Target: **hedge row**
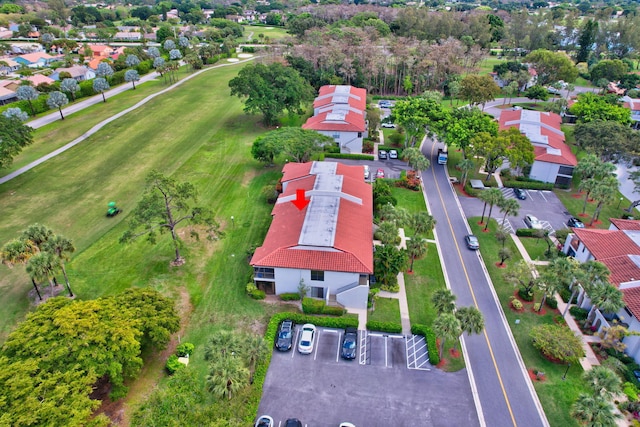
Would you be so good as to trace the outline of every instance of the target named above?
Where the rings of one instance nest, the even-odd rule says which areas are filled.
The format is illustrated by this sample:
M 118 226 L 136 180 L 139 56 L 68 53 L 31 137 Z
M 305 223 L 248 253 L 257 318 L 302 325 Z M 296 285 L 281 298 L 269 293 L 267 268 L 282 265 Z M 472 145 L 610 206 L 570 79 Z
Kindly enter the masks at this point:
M 433 332 L 429 327 L 425 325 L 416 324 L 411 326 L 411 332 L 416 335 L 421 335 L 425 337 L 429 359 L 429 362 L 433 365 L 437 365 L 440 361 L 436 339 L 436 336 Z
M 569 310 L 570 314 L 577 320 L 586 320 L 588 316 L 589 312 L 590 311 L 576 306 L 571 306 Z
M 516 230 L 516 235 L 520 237 L 539 237 L 535 234 L 540 231 L 546 231 L 544 230 L 539 230 L 528 228 L 520 228 Z
M 512 180 L 503 182 L 504 187 L 519 188 L 535 190 L 553 190 L 555 184 L 536 181 L 526 181 Z
M 301 299 L 300 294 L 298 293 L 283 293 L 279 295 L 279 296 L 282 301 L 297 301 Z
M 346 310 L 340 307 L 331 306 L 327 306 L 323 300 L 316 299 L 305 297 L 302 301 L 302 306 L 304 314 L 321 314 L 339 316 L 345 314 Z
M 398 333 L 402 332 L 402 328 L 401 324 L 394 322 L 367 321 L 366 326 L 368 330 L 384 332 L 393 333 Z
M 355 160 L 374 160 L 374 155 L 360 154 L 337 153 L 325 153 L 324 156 L 326 158 L 352 159 Z

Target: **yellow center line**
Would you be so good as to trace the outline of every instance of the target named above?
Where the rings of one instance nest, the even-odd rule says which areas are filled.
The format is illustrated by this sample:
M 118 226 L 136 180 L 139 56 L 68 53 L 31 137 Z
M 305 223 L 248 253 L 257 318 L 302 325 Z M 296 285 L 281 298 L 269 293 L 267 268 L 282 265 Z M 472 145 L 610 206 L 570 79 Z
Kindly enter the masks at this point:
M 437 182 L 435 174 L 435 169 L 432 164 L 433 182 L 440 198 L 450 231 L 453 237 L 452 241 L 454 242 L 462 267 L 475 307 L 479 309 L 476 297 L 472 287 L 468 272 L 465 264 L 453 229 L 452 224 L 445 205 L 440 187 Z M 483 332 L 498 379 L 513 425 L 517 427 L 517 425 L 501 376 L 489 338 L 485 328 Z M 436 145 L 433 143 L 431 150 L 432 159 Z M 445 164 L 443 167 L 447 167 Z

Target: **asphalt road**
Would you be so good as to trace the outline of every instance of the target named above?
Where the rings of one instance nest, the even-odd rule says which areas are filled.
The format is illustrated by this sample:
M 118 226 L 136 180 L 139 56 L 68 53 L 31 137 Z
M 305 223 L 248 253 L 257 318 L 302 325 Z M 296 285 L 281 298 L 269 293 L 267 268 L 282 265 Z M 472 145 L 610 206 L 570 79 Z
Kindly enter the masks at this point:
M 483 334 L 463 337 L 467 353 L 467 363 L 472 383 L 477 390 L 478 408 L 479 414 L 487 426 L 547 426 L 548 422 L 527 373 L 487 274 L 479 252 L 468 250 L 464 243 L 464 236 L 469 233 L 468 224 L 446 175 L 445 168 L 437 164 L 436 149 L 433 143 L 429 142 L 423 146 L 423 152 L 431 161 L 432 167 L 423 174 L 423 180 L 430 210 L 437 222 L 435 230 L 439 244 L 440 254 L 446 277 L 459 306 L 475 306 L 484 314 L 485 328 Z

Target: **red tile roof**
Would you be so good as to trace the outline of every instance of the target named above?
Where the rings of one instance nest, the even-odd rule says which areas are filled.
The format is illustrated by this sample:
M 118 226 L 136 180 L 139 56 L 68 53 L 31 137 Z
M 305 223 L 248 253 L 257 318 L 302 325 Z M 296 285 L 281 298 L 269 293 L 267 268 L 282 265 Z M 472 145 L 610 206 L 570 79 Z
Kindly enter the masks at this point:
M 623 299 L 626 305 L 635 317 L 639 319 L 640 311 L 640 287 L 634 287 L 636 288 L 623 289 L 622 291 L 623 295 Z
M 39 74 L 37 74 L 25 78 L 25 80 L 27 80 L 31 82 L 36 87 L 41 84 L 52 84 L 56 81 L 50 78 L 50 77 Z
M 326 112 L 310 117 L 302 127 L 304 129 L 309 129 L 319 131 L 331 131 L 354 132 L 363 132 L 366 130 L 366 126 L 364 116 L 351 111 L 345 113 L 338 116 L 334 116 L 339 113 Z
M 286 202 L 277 203 L 272 212 L 273 220 L 263 244 L 255 251 L 250 264 L 256 266 L 316 270 L 349 272 L 365 274 L 373 274 L 372 201 L 372 187 L 364 182 L 362 167 L 341 165 L 337 173 L 351 167 L 355 172 L 351 171 L 343 175 L 342 192 L 363 200 L 360 204 L 343 197 L 339 202 L 334 242 L 330 251 L 325 247 L 319 247 L 318 250 L 298 247 L 300 236 L 307 212 L 312 204 L 299 211 L 292 203 Z M 317 175 L 299 176 L 308 166 L 289 164 L 285 167 L 290 183 L 279 199 L 296 194 L 297 189 L 313 190 Z M 320 196 L 310 195 L 309 200 Z M 351 177 L 357 173 L 358 178 Z
M 619 230 L 640 230 L 640 221 L 627 219 L 609 218 L 610 222 Z
M 41 59 L 50 60 L 54 59 L 54 57 L 44 52 L 36 52 L 34 53 L 24 54 L 17 57 L 23 59 L 31 63 L 35 63 L 39 61 Z
M 601 261 L 605 259 L 629 254 L 640 255 L 640 248 L 624 231 L 593 229 L 582 229 L 576 228 L 572 230 L 575 234 L 586 247 L 596 260 Z
M 343 91 L 336 93 L 336 89 L 340 87 L 335 85 L 325 85 L 320 88 L 318 97 L 314 101 L 313 107 L 316 108 L 333 104 L 336 96 L 348 96 L 348 100 L 347 103 L 352 107 L 362 111 L 366 109 L 366 89 L 349 86 L 340 86 L 341 90 Z M 349 88 L 349 92 L 344 92 L 345 88 Z
M 540 112 L 539 117 L 540 123 L 537 127 L 538 133 L 546 138 L 547 146 L 552 149 L 557 150 L 558 154 L 551 152 L 541 142 L 532 141 L 534 148 L 535 160 L 548 163 L 552 163 L 576 167 L 577 163 L 577 159 L 569 147 L 565 142 L 564 134 L 560 127 L 562 120 L 560 116 L 554 113 L 545 112 L 547 113 Z M 506 110 L 501 112 L 499 120 L 499 128 L 503 130 L 515 127 L 521 130 L 525 126 L 531 128 L 537 125 L 523 119 L 523 114 L 532 114 L 523 110 Z
M 282 170 L 283 176 L 280 181 L 284 183 L 303 177 L 309 176 L 313 162 L 299 163 L 292 163 L 286 163 Z M 364 168 L 361 166 L 350 166 L 337 162 L 336 163 L 336 174 L 350 177 L 357 180 L 364 178 Z

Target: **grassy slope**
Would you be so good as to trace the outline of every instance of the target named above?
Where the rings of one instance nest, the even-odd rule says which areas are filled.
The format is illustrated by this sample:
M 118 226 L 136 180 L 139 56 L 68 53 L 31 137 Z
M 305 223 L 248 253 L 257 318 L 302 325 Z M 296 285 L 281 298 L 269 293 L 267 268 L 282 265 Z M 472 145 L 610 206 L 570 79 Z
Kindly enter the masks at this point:
M 553 318 L 557 314 L 545 306 L 546 314 L 540 315 L 531 311 L 531 302 L 523 312 L 518 313 L 511 310 L 509 302 L 511 296 L 515 293 L 515 288 L 504 280 L 503 275 L 505 270 L 497 267 L 495 263 L 500 261 L 497 255 L 500 245 L 494 237 L 497 225 L 492 219 L 490 229 L 492 233 L 483 233 L 477 223 L 480 218 L 468 218 L 473 233 L 481 240 L 481 251 L 503 309 L 527 369 L 537 369 L 545 373 L 546 380 L 541 382 L 533 382 L 551 426 L 578 426 L 569 413 L 569 409 L 579 394 L 586 387 L 581 377 L 583 372 L 582 367 L 572 365 L 565 380 L 561 380 L 567 366 L 553 363 L 544 358 L 532 345 L 529 333 L 533 326 L 554 322 Z M 507 244 L 515 255 L 505 263 L 511 266 L 521 258 L 512 241 L 508 239 Z M 540 295 L 536 295 L 536 301 L 539 301 Z M 520 320 L 519 324 L 515 323 L 516 319 Z

